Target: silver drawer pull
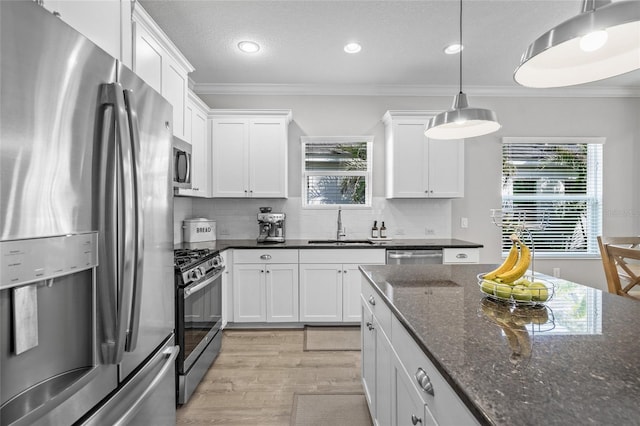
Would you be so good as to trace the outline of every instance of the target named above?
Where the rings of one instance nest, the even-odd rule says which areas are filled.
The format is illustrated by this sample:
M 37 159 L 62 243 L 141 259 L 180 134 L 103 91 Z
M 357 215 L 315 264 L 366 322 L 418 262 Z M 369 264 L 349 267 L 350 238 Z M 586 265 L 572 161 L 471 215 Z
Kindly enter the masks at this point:
M 269 260 L 273 257 L 272 256 L 268 254 L 264 254 L 260 256 L 261 259 L 265 260 Z
M 415 375 L 416 380 L 421 389 L 432 396 L 434 396 L 434 391 L 433 386 L 430 379 L 426 373 L 422 368 L 418 368 L 418 369 Z
M 422 419 L 416 416 L 417 415 L 412 415 L 411 417 L 411 421 L 413 425 L 417 425 L 418 423 L 422 423 Z
M 465 253 L 460 253 L 456 255 L 456 258 L 460 259 L 464 259 L 468 258 L 468 255 Z
M 370 295 L 369 300 L 368 298 L 368 302 L 372 305 L 375 305 L 376 304 L 375 299 L 373 295 Z

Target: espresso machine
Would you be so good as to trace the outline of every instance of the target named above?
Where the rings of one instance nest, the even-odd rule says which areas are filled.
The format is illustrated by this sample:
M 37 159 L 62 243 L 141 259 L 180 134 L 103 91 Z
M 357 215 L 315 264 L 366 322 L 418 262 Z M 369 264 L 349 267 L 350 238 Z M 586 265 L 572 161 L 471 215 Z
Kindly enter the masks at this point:
M 256 242 L 263 243 L 280 243 L 285 242 L 285 213 L 272 213 L 272 207 L 261 207 L 260 211 L 257 215 L 257 219 L 259 228 L 259 235 Z

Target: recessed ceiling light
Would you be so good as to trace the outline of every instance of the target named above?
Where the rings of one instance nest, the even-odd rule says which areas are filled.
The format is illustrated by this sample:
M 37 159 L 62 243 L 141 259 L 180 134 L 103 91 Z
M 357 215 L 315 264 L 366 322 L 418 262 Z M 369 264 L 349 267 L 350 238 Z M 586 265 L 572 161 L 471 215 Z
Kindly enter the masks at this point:
M 260 50 L 260 46 L 256 42 L 250 41 L 242 41 L 238 43 L 238 47 L 242 52 L 249 53 L 255 53 L 259 51 Z
M 444 51 L 445 53 L 450 55 L 459 53 L 459 52 L 463 50 L 464 47 L 462 45 L 458 44 L 452 44 L 448 46 L 444 49 Z
M 344 46 L 344 51 L 348 53 L 356 53 L 360 52 L 362 48 L 360 44 L 358 43 L 352 42 L 354 43 L 348 43 L 348 44 Z

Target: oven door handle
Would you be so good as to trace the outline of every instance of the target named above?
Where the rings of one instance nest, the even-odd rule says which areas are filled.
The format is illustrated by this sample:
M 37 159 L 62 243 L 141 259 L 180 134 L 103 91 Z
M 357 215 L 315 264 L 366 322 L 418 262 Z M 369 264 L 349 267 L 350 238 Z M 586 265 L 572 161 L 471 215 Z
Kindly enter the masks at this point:
M 225 267 L 222 267 L 218 272 L 211 277 L 201 282 L 195 283 L 185 288 L 184 289 L 184 298 L 186 299 L 187 297 L 212 283 L 214 281 L 221 277 Z

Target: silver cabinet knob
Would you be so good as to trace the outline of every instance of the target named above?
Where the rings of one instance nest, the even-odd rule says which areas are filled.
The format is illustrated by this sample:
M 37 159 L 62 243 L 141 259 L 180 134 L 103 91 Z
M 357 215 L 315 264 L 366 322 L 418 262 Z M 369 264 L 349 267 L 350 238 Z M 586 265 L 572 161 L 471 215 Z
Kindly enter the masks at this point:
M 373 330 L 374 328 L 372 324 L 372 322 L 367 322 L 366 325 L 369 330 Z
M 417 415 L 412 415 L 411 417 L 411 421 L 413 425 L 417 425 L 418 423 L 422 423 L 422 419 L 416 416 Z
M 417 372 L 415 374 L 415 378 L 418 384 L 423 391 L 432 396 L 434 396 L 434 391 L 433 386 L 430 379 L 426 373 L 422 368 L 418 368 Z
M 349 272 L 347 270 L 343 270 L 343 273 L 347 274 L 345 273 Z
M 375 299 L 373 295 L 370 295 L 369 300 L 368 298 L 368 302 L 372 305 L 375 305 L 376 304 Z

